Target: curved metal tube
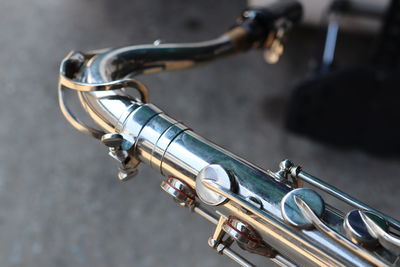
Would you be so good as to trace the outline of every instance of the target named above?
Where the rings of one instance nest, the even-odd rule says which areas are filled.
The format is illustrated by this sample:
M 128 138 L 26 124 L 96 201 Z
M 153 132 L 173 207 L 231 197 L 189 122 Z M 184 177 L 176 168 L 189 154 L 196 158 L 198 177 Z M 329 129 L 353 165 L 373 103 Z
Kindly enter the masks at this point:
M 120 111 L 126 109 L 136 101 L 119 91 L 92 92 L 95 88 L 89 84 L 103 85 L 96 88 L 103 90 L 108 90 L 114 87 L 115 80 L 123 81 L 139 74 L 143 74 L 185 68 L 243 51 L 253 47 L 261 47 L 271 45 L 271 42 L 278 31 L 284 32 L 294 23 L 298 22 L 302 16 L 302 7 L 297 1 L 291 0 L 276 2 L 266 8 L 259 8 L 245 11 L 236 26 L 220 37 L 209 41 L 195 43 L 177 44 L 161 44 L 128 46 L 93 52 L 86 55 L 82 54 L 72 55 L 74 58 L 71 62 L 73 73 L 66 72 L 66 79 L 61 78 L 60 83 L 66 86 L 71 85 L 79 89 L 79 97 L 83 106 L 92 118 L 103 128 L 107 131 L 112 131 L 122 115 Z M 74 125 L 79 125 L 79 121 L 70 121 Z M 71 119 L 74 117 L 67 114 L 67 118 Z M 78 81 L 72 84 L 71 80 Z M 61 73 L 65 72 L 61 69 Z
M 223 36 L 219 38 L 211 41 L 189 44 L 171 44 L 149 45 L 131 46 L 113 49 L 97 55 L 92 58 L 88 61 L 85 73 L 85 82 L 90 84 L 103 83 L 108 83 L 115 80 L 131 78 L 136 75 L 186 68 L 215 59 L 235 53 L 236 49 L 234 41 L 226 36 Z M 104 121 L 109 122 L 108 125 L 103 124 L 102 127 L 106 127 L 109 131 L 113 130 L 113 125 L 117 124 L 121 115 L 120 111 L 125 109 L 130 105 L 129 101 L 121 105 L 121 101 L 120 92 L 109 91 L 107 92 L 98 92 L 80 93 L 81 102 L 89 113 L 98 118 L 94 121 Z

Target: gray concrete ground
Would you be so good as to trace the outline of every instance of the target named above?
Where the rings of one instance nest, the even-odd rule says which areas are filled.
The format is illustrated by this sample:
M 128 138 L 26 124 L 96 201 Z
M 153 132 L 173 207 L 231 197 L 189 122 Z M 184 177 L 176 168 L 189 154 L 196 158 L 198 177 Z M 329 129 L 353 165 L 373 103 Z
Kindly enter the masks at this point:
M 145 166 L 141 166 L 141 174 L 134 180 L 124 183 L 117 182 L 115 164 L 107 157 L 105 146 L 73 129 L 59 113 L 56 90 L 59 63 L 69 50 L 86 50 L 137 43 L 149 43 L 156 39 L 168 41 L 197 41 L 213 37 L 224 31 L 245 6 L 244 1 L 170 1 L 152 0 L 148 1 L 32 0 L 6 0 L 0 2 L 0 79 L 1 83 L 0 114 L 0 266 L 236 266 L 228 260 L 209 249 L 206 243 L 212 228 L 208 223 L 178 207 L 159 188 L 160 176 Z M 305 31 L 294 34 L 286 55 L 280 63 L 270 67 L 262 61 L 260 52 L 256 51 L 195 69 L 149 76 L 142 79 L 151 89 L 151 100 L 174 117 L 185 122 L 199 133 L 234 152 L 263 167 L 275 169 L 280 159 L 289 158 L 303 165 L 305 169 L 390 215 L 400 218 L 399 197 L 400 160 L 383 160 L 354 151 L 342 151 L 321 145 L 285 132 L 280 123 L 284 104 L 292 86 L 307 70 L 307 59 L 314 55 L 313 32 Z

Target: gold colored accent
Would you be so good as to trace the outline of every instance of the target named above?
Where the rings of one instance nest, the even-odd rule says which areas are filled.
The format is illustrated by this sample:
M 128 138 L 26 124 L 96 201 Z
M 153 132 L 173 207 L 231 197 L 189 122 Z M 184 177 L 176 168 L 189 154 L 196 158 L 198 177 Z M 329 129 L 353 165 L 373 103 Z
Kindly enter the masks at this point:
M 248 42 L 248 38 L 247 40 L 248 35 L 244 28 L 240 27 L 236 27 L 234 28 L 223 35 L 223 36 L 227 37 L 232 40 L 237 51 L 239 51 L 246 50 L 250 48 L 250 44 Z

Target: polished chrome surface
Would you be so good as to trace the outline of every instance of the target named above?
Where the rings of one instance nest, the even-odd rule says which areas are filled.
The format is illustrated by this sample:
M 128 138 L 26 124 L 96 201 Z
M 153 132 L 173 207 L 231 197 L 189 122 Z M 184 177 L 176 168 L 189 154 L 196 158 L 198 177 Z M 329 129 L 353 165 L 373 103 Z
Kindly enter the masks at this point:
M 129 155 L 127 148 L 131 147 L 131 143 L 124 138 L 121 134 L 113 133 L 105 134 L 100 138 L 103 144 L 105 144 L 109 149 L 109 156 L 113 158 L 114 160 L 118 162 L 119 167 L 119 171 L 117 176 L 120 181 L 126 181 L 136 176 L 138 172 L 138 168 L 139 162 L 136 158 Z
M 388 264 L 377 258 L 372 254 L 366 250 L 358 246 L 331 228 L 328 224 L 323 221 L 316 215 L 312 209 L 304 200 L 299 197 L 295 196 L 294 198 L 296 203 L 303 214 L 308 219 L 312 222 L 314 227 L 321 232 L 324 233 L 335 241 L 340 244 L 345 248 L 349 249 L 354 253 L 364 258 L 374 265 L 381 266 Z
M 344 230 L 346 236 L 355 243 L 359 244 L 364 247 L 375 247 L 378 243 L 378 239 L 370 234 L 369 234 L 367 226 L 362 219 L 360 210 L 353 210 L 347 213 L 343 225 Z M 388 232 L 389 227 L 385 220 L 382 218 L 373 214 L 374 213 L 367 212 L 369 217 L 373 217 L 374 221 L 378 221 L 376 222 Z
M 248 224 L 233 216 L 230 216 L 223 226 L 224 231 L 227 233 L 234 239 L 238 242 L 249 247 L 254 248 L 260 246 L 262 242 L 261 236 L 254 230 L 252 226 Z
M 81 101 L 84 96 L 81 92 L 91 92 L 119 90 L 129 88 L 134 88 L 139 92 L 141 97 L 140 101 L 144 103 L 148 102 L 148 91 L 146 86 L 142 83 L 133 79 L 124 79 L 107 82 L 93 83 L 95 84 L 90 83 L 80 82 L 75 80 L 79 74 L 79 68 L 94 55 L 92 54 L 87 55 L 77 52 L 70 52 L 68 56 L 62 61 L 60 69 L 60 74 L 58 91 L 59 97 L 59 104 L 62 112 L 66 119 L 78 130 L 89 134 L 98 139 L 106 133 L 102 131 L 91 127 L 80 121 L 69 108 L 66 102 L 65 90 L 68 89 L 77 91 Z M 88 106 L 82 102 L 83 107 L 89 112 Z M 119 102 L 111 101 L 112 103 L 117 104 L 120 109 Z M 123 101 L 125 105 L 130 103 L 129 99 L 128 101 Z M 113 110 L 118 112 L 118 108 Z M 124 100 L 121 98 L 117 100 Z M 117 95 L 116 93 L 112 95 Z
M 214 206 L 223 204 L 227 199 L 223 196 L 205 187 L 202 182 L 205 179 L 211 179 L 217 184 L 226 188 L 233 190 L 233 179 L 229 173 L 221 166 L 216 164 L 211 164 L 202 169 L 199 173 L 196 178 L 196 191 L 199 198 L 206 204 Z
M 362 210 L 366 210 L 374 213 L 383 218 L 393 227 L 398 230 L 400 230 L 400 222 L 382 213 L 375 209 L 356 199 L 352 197 L 344 192 L 333 186 L 328 184 L 320 179 L 301 170 L 296 176 L 297 178 L 302 180 L 335 197 L 353 207 Z
M 207 220 L 212 223 L 216 225 L 218 222 L 218 220 L 215 215 L 206 210 L 199 207 L 200 206 L 196 206 L 193 208 L 193 212 L 194 212 Z
M 317 194 L 314 190 L 306 188 L 300 188 L 291 191 L 282 199 L 281 204 L 281 208 L 282 216 L 286 222 L 292 225 L 301 229 L 310 229 L 313 225 L 312 221 L 302 215 L 301 211 L 296 204 L 295 199 L 298 198 L 305 200 L 314 213 L 321 218 L 325 210 L 325 204 L 321 196 Z
M 216 227 L 214 232 L 210 238 L 208 240 L 208 245 L 219 253 L 224 255 L 230 258 L 242 266 L 255 266 L 252 264 L 243 257 L 232 250 L 230 248 L 234 240 L 230 237 L 224 239 L 226 231 L 225 233 L 224 227 L 228 220 L 228 218 L 222 214 L 221 213 L 218 222 L 216 223 Z M 227 252 L 229 253 L 224 253 Z
M 122 89 L 131 87 L 138 90 L 144 103 L 148 101 L 147 88 L 142 84 L 131 78 L 135 75 L 186 68 L 248 50 L 254 47 L 263 47 L 265 40 L 278 40 L 281 36 L 277 33 L 285 32 L 302 18 L 302 7 L 297 1 L 287 0 L 271 5 L 265 9 L 247 10 L 238 21 L 237 25 L 221 36 L 213 40 L 195 43 L 177 44 L 164 44 L 157 42 L 151 45 L 135 45 L 89 52 L 85 54 L 77 52 L 71 52 L 63 61 L 60 68 L 59 93 L 59 100 L 61 109 L 64 115 L 72 125 L 80 131 L 90 134 L 98 139 L 103 132 L 88 126 L 77 119 L 65 103 L 64 89 L 77 90 L 82 105 L 96 123 L 106 131 L 111 132 L 126 110 L 138 100 L 128 96 Z M 277 36 L 272 38 L 268 36 Z
M 139 163 L 146 164 L 167 178 L 161 186 L 164 190 L 192 211 L 216 225 L 216 229 L 208 244 L 218 252 L 245 266 L 252 266 L 249 262 L 229 247 L 235 241 L 242 248 L 250 252 L 260 254 L 283 266 L 301 265 L 312 266 L 381 266 L 394 264 L 398 247 L 398 239 L 392 233 L 386 232 L 364 218 L 369 234 L 376 237 L 384 248 L 364 248 L 343 234 L 343 215 L 308 189 L 296 189 L 306 182 L 359 209 L 375 213 L 387 221 L 391 227 L 399 229 L 399 222 L 378 212 L 362 203 L 306 173 L 289 161 L 284 161 L 276 173 L 264 170 L 250 163 L 200 136 L 183 124 L 170 117 L 154 105 L 148 103 L 147 88 L 139 82 L 131 79 L 135 75 L 189 67 L 256 47 L 264 48 L 267 44 L 272 44 L 279 31 L 279 26 L 292 24 L 277 22 L 283 19 L 295 22 L 298 16 L 298 3 L 282 1 L 266 13 L 249 12 L 258 15 L 244 17 L 244 22 L 219 38 L 205 42 L 189 44 L 161 44 L 123 47 L 88 53 L 72 53 L 63 62 L 60 74 L 60 106 L 65 116 L 74 127 L 102 140 L 109 149 L 109 153 L 120 165 L 120 179 L 124 180 L 136 174 Z M 77 92 L 82 106 L 100 129 L 89 128 L 74 116 L 65 101 L 65 93 L 67 89 Z M 140 98 L 133 96 L 125 90 L 132 87 L 139 93 Z M 293 208 L 297 209 L 297 219 L 291 222 Z M 253 26 L 261 21 L 266 22 L 262 29 Z M 304 222 L 308 224 L 306 229 L 297 227 Z M 303 215 L 302 223 L 297 220 Z M 288 201 L 295 202 L 288 206 Z M 246 240 L 244 234 L 251 238 Z
M 233 261 L 237 263 L 241 266 L 246 267 L 252 267 L 256 266 L 254 265 L 243 257 L 238 254 L 232 250 L 228 248 L 224 247 L 224 245 L 220 244 L 217 249 L 217 250 L 221 250 L 221 253 L 226 256 L 233 260 Z
M 299 166 L 295 166 L 290 160 L 286 159 L 282 161 L 281 161 L 279 165 L 279 170 L 275 172 L 268 170 L 267 169 L 268 174 L 280 182 L 283 183 L 292 188 L 296 188 L 303 187 L 303 185 L 302 180 L 298 179 L 297 176 L 300 171 L 301 171 L 301 167 Z
M 195 200 L 195 191 L 189 186 L 186 183 L 175 177 L 169 177 L 161 183 L 161 188 L 166 192 L 172 196 L 175 200 L 183 205 L 185 205 L 190 206 L 194 204 Z
M 220 57 L 232 54 L 236 51 L 231 39 L 225 36 L 214 40 L 201 43 L 185 44 L 172 44 L 148 45 L 124 47 L 110 50 L 104 53 L 96 55 L 87 62 L 88 68 L 85 77 L 86 83 L 93 83 L 98 84 L 107 83 L 117 79 L 127 79 L 135 75 L 185 68 Z M 84 94 L 80 92 L 81 100 L 87 112 L 93 116 L 97 117 L 96 122 L 101 121 L 109 123 L 99 125 L 104 128 L 110 129 L 120 120 L 121 110 L 126 110 L 126 107 L 121 106 L 121 100 L 119 96 L 119 92 L 107 91 L 100 92 L 99 91 Z M 124 105 L 131 105 L 129 99 Z
M 222 187 L 216 184 L 211 180 L 204 180 L 203 182 L 208 188 L 228 198 L 236 204 L 245 208 L 258 217 L 263 219 L 265 226 L 271 225 L 276 233 L 275 238 L 281 237 L 283 239 L 289 237 L 294 239 L 298 238 L 298 240 L 283 240 L 285 244 L 281 244 L 282 247 L 272 246 L 279 251 L 284 245 L 288 245 L 298 253 L 294 258 L 296 262 L 300 262 L 300 256 L 306 257 L 314 261 L 305 261 L 307 264 L 319 266 L 347 266 L 351 265 L 358 266 L 371 266 L 375 265 L 382 266 L 389 264 L 383 259 L 375 258 L 374 255 L 363 250 L 344 238 L 339 234 L 324 223 L 318 218 L 307 204 L 300 198 L 295 197 L 296 202 L 301 210 L 308 219 L 312 221 L 318 232 L 314 230 L 306 231 L 301 232 L 305 234 L 309 233 L 314 242 L 310 242 L 306 239 L 299 236 L 299 233 L 288 227 L 281 221 L 273 217 L 266 212 L 258 208 L 244 199 L 239 195 L 234 194 L 229 190 Z M 324 251 L 323 247 L 331 249 L 331 254 Z M 351 250 L 351 254 L 347 249 Z
M 386 248 L 392 252 L 397 256 L 399 256 L 400 254 L 400 238 L 395 236 L 388 233 L 388 231 L 383 228 L 374 220 L 364 212 L 360 213 L 362 219 L 366 225 L 368 229 L 368 231 L 373 237 L 377 238 L 382 246 Z
M 109 134 L 104 134 L 101 138 L 101 140 L 105 145 L 109 147 L 116 148 L 120 147 L 122 144 L 124 139 L 122 135 L 115 133 L 107 133 Z

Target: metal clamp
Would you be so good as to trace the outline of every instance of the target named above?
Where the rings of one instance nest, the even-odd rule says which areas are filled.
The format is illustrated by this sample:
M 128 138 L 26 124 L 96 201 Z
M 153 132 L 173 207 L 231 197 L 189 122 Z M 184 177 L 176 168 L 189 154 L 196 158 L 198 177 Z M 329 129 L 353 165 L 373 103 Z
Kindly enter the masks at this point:
M 269 170 L 267 171 L 269 175 L 270 175 L 279 182 L 280 182 L 284 183 L 293 188 L 299 188 L 303 186 L 302 180 L 298 179 L 297 178 L 298 173 L 299 174 L 301 170 L 301 166 L 295 166 L 290 160 L 286 159 L 282 161 L 281 161 L 279 165 L 279 170 L 275 172 Z M 289 179 L 290 177 L 291 181 Z
M 101 137 L 101 141 L 109 148 L 109 155 L 119 163 L 119 171 L 118 176 L 119 180 L 124 181 L 128 180 L 134 177 L 138 172 L 138 166 L 140 161 L 133 157 L 129 156 L 128 151 L 122 149 L 122 145 L 124 141 L 124 139 L 122 135 L 115 133 L 108 133 L 110 134 L 105 134 Z

